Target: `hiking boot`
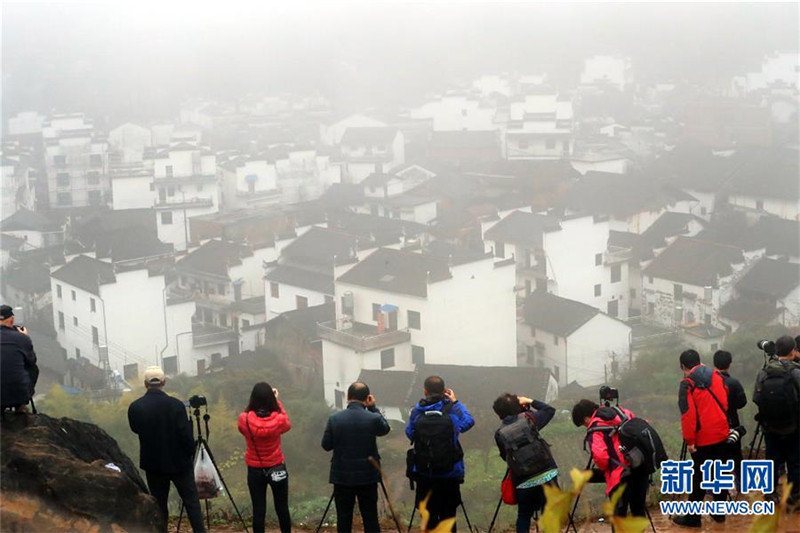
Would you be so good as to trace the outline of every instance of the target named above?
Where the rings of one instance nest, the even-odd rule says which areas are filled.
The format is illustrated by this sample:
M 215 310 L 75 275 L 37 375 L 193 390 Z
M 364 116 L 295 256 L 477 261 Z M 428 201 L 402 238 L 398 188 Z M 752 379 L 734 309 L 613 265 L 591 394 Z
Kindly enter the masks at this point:
M 701 529 L 701 520 L 699 516 L 685 515 L 676 515 L 671 517 L 671 521 L 678 526 Z

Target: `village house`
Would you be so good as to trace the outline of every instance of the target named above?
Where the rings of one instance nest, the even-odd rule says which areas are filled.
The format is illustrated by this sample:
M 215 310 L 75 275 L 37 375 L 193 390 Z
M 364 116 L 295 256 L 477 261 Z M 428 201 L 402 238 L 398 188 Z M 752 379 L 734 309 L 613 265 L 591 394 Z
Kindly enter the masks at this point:
M 359 184 L 370 174 L 377 171 L 387 173 L 405 162 L 405 143 L 403 134 L 399 130 L 389 127 L 351 127 L 346 129 L 341 138 L 340 145 L 341 156 L 344 164 L 343 181 L 350 183 Z
M 517 328 L 519 366 L 533 366 L 549 369 L 560 386 L 575 382 L 583 386 L 599 385 L 619 376 L 622 369 L 630 365 L 631 327 L 622 321 L 611 317 L 588 305 L 551 294 L 539 289 L 525 298 L 523 317 Z
M 800 327 L 800 264 L 772 259 L 764 257 L 753 266 L 735 285 L 733 298 L 723 305 L 720 311 L 720 319 L 730 329 L 735 330 L 743 324 L 781 324 L 788 328 Z
M 574 145 L 574 131 L 572 102 L 567 98 L 546 90 L 540 90 L 533 94 L 512 98 L 509 104 L 509 112 L 504 137 L 504 154 L 507 159 L 560 159 L 572 155 Z

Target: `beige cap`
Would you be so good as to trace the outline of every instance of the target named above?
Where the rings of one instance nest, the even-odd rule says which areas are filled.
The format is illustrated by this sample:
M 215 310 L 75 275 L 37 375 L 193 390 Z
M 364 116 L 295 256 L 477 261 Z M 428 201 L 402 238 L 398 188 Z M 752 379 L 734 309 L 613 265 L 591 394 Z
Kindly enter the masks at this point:
M 166 378 L 164 372 L 161 367 L 157 366 L 150 366 L 145 370 L 144 377 L 144 381 L 147 383 L 159 383 L 164 382 Z

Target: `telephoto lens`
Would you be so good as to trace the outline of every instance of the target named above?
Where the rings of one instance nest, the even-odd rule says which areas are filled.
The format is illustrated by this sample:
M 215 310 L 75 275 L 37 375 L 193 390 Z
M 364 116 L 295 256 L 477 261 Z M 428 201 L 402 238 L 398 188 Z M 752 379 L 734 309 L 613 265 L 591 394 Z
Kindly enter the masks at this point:
M 746 435 L 747 431 L 745 427 L 740 425 L 740 426 L 730 429 L 729 434 L 726 440 L 727 444 L 735 444 L 739 442 L 744 435 Z

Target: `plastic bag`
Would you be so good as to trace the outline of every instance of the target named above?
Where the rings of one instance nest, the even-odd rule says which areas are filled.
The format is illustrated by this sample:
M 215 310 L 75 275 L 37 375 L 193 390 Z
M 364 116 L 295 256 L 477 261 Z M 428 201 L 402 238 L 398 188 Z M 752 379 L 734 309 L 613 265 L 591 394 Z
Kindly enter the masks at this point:
M 220 495 L 222 488 L 222 484 L 221 479 L 210 457 L 205 442 L 199 448 L 195 461 L 194 473 L 199 499 L 209 499 L 214 498 Z

